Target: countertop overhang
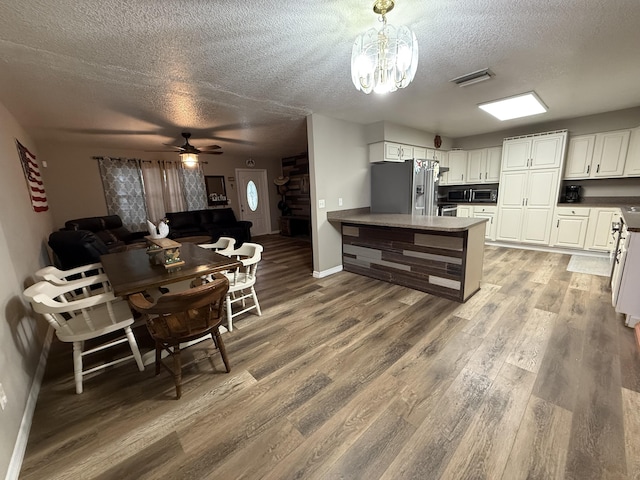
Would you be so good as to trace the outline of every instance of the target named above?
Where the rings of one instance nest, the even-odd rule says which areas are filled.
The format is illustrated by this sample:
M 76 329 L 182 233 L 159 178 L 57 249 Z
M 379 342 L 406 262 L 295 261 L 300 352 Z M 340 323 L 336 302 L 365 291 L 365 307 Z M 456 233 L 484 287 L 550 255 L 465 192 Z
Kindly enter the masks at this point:
M 336 222 L 402 228 L 418 230 L 426 230 L 446 232 L 459 232 L 468 230 L 473 227 L 480 224 L 484 224 L 488 220 L 484 218 L 455 217 L 441 216 L 417 216 L 407 214 L 362 213 L 351 210 L 344 210 L 327 212 L 327 219 L 332 222 Z

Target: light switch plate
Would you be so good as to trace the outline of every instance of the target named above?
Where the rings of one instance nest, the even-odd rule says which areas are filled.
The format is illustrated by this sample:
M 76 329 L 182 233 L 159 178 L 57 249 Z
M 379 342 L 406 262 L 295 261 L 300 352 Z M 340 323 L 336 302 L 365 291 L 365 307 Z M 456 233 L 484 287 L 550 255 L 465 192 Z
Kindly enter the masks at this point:
M 5 392 L 3 387 L 1 383 L 0 384 L 0 407 L 4 410 L 7 404 L 8 400 Z
M 319 202 L 319 208 L 325 208 L 325 201 L 324 199 L 320 199 Z
M 343 200 L 344 199 L 340 198 L 338 200 L 338 206 L 342 206 L 343 204 Z

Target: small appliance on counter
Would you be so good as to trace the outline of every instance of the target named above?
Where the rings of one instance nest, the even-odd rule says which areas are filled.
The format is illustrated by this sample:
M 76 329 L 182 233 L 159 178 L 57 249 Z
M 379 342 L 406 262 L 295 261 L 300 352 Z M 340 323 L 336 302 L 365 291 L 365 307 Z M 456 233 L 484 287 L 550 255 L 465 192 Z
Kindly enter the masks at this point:
M 581 185 L 565 185 L 565 202 L 570 203 L 578 203 L 581 199 L 580 195 Z

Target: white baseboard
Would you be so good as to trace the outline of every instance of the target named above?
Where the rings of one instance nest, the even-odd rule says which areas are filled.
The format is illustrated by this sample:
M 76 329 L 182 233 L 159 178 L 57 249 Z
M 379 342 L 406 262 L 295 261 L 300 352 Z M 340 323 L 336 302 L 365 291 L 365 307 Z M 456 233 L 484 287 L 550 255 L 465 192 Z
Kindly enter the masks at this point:
M 319 272 L 314 270 L 313 273 L 313 277 L 316 278 L 323 278 L 330 275 L 337 273 L 343 270 L 343 265 L 339 265 L 337 266 L 327 270 L 321 271 Z
M 557 247 L 553 247 L 542 245 L 512 243 L 486 240 L 485 243 L 487 245 L 501 247 L 540 251 L 572 255 L 578 255 L 594 257 L 609 257 L 609 252 L 594 251 Z
M 30 430 L 37 401 L 43 378 L 52 341 L 54 329 L 49 326 L 43 345 L 39 361 L 29 394 L 19 430 L 5 480 L 18 480 L 28 441 Z

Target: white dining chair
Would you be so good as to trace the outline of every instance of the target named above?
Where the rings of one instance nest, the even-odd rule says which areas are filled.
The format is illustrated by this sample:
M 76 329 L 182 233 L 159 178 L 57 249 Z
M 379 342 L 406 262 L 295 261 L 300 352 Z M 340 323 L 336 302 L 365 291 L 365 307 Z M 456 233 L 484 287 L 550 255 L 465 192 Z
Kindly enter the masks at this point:
M 102 285 L 108 280 L 104 273 L 57 285 L 48 281 L 40 281 L 24 290 L 24 295 L 30 302 L 36 312 L 42 314 L 54 329 L 59 341 L 73 343 L 74 378 L 77 395 L 83 392 L 83 376 L 105 368 L 134 358 L 140 371 L 145 369 L 131 326 L 135 322 L 128 304 L 109 291 L 90 295 L 86 297 L 79 297 L 73 292 L 82 291 L 91 291 L 92 286 Z M 123 343 L 128 342 L 133 354 L 83 370 L 83 357 Z M 109 340 L 98 346 L 85 350 L 85 342 L 119 330 L 124 331 L 124 337 Z
M 217 253 L 229 256 L 229 254 L 233 251 L 236 241 L 233 237 L 223 237 L 225 236 L 219 238 L 216 242 L 207 244 L 199 244 L 198 246 L 202 248 L 211 249 L 217 252 Z
M 52 266 L 46 266 L 35 272 L 34 277 L 40 281 L 44 280 L 57 285 L 63 285 L 71 281 L 75 281 L 90 276 L 104 274 L 102 264 L 98 262 L 78 267 L 68 270 L 62 270 Z M 64 296 L 67 298 L 76 298 L 80 293 L 82 297 L 87 297 L 96 294 L 112 290 L 108 280 L 106 277 L 100 286 L 96 285 L 91 286 L 91 288 L 85 287 L 79 290 L 75 290 Z
M 104 273 L 102 264 L 98 262 L 78 267 L 68 270 L 63 270 L 59 269 L 54 266 L 46 266 L 35 272 L 34 277 L 39 280 L 46 280 L 52 283 L 59 284 L 74 280 L 85 277 Z
M 229 279 L 229 290 L 225 298 L 226 310 L 227 327 L 230 332 L 233 330 L 233 318 L 246 312 L 255 309 L 258 316 L 261 316 L 261 311 L 255 289 L 256 276 L 258 264 L 261 259 L 261 254 L 264 248 L 259 244 L 247 242 L 227 255 L 242 262 L 242 266 L 223 274 Z M 243 309 L 233 312 L 233 305 L 240 302 Z M 247 300 L 251 300 L 251 304 L 247 306 Z

